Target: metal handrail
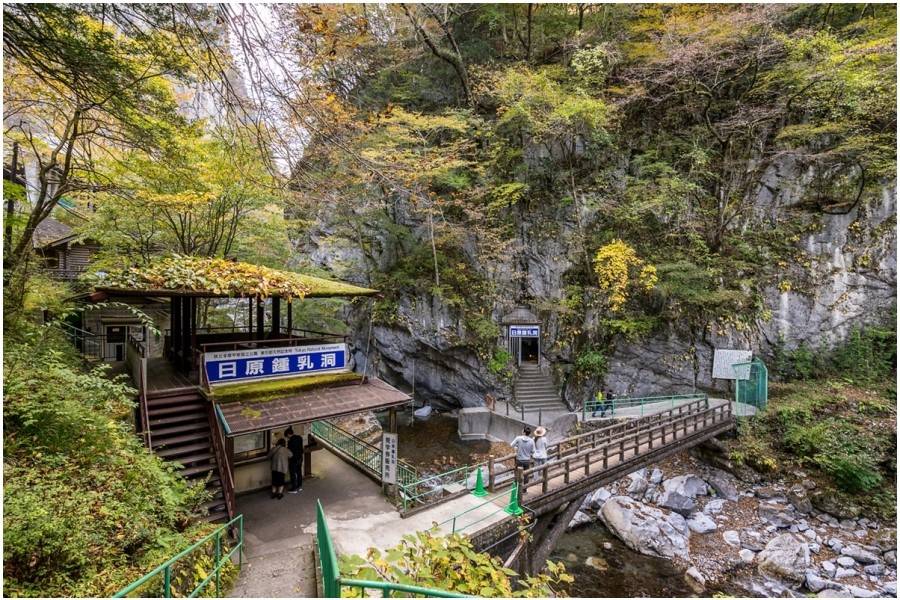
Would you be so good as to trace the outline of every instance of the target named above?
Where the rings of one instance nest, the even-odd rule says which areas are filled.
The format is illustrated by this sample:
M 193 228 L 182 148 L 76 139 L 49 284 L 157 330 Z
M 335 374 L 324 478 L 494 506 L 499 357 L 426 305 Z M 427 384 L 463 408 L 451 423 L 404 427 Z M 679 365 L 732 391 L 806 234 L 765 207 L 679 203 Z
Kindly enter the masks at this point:
M 223 493 L 229 518 L 233 517 L 236 511 L 235 490 L 235 485 L 233 480 L 231 458 L 228 452 L 219 417 L 221 413 L 218 409 L 218 405 L 208 400 L 208 417 L 212 431 L 212 442 L 219 472 L 223 479 Z
M 163 597 L 172 598 L 172 566 L 177 562 L 210 540 L 215 540 L 215 554 L 212 572 L 207 575 L 194 589 L 188 597 L 196 597 L 214 577 L 217 598 L 221 593 L 220 576 L 221 569 L 230 562 L 235 553 L 239 553 L 239 569 L 242 565 L 243 551 L 243 515 L 237 515 L 236 517 L 181 552 L 177 554 L 143 576 L 114 594 L 112 598 L 121 598 L 134 591 L 161 573 L 163 573 Z M 227 537 L 229 531 L 233 530 L 236 526 L 238 531 L 238 539 L 236 545 L 226 553 L 222 553 L 222 538 L 223 534 Z
M 331 598 L 340 598 L 342 587 L 352 587 L 361 589 L 364 598 L 366 589 L 380 589 L 385 597 L 390 597 L 395 592 L 440 598 L 460 598 L 468 596 L 455 592 L 385 581 L 379 581 L 361 580 L 342 577 L 336 554 L 327 523 L 321 501 L 317 499 L 316 506 L 316 541 L 320 566 L 323 582 L 324 597 Z
M 434 495 L 438 495 L 443 496 L 443 486 L 449 483 L 458 483 L 461 481 L 467 483 L 470 476 L 477 469 L 487 466 L 489 461 L 485 461 L 472 465 L 466 465 L 441 473 L 423 476 L 419 479 L 410 483 L 400 484 L 402 503 L 403 510 L 407 510 L 409 502 L 417 501 L 423 504 L 428 503 L 423 498 Z M 419 493 L 415 491 L 417 487 L 430 484 L 431 483 L 441 484 L 438 487 Z M 464 473 L 461 479 L 453 478 L 459 473 Z M 448 476 L 451 480 L 447 481 Z
M 641 416 L 643 416 L 643 408 L 648 405 L 657 405 L 668 402 L 674 407 L 674 403 L 683 400 L 695 400 L 708 398 L 707 394 L 701 393 L 693 393 L 689 394 L 671 395 L 666 396 L 632 397 L 605 399 L 601 401 L 595 399 L 584 402 L 582 408 L 583 421 L 588 420 L 587 413 L 600 411 L 607 413 L 611 416 L 615 416 L 616 410 L 638 407 L 641 407 Z
M 348 458 L 380 481 L 382 475 L 381 466 L 382 450 L 327 420 L 321 420 L 312 422 L 311 431 L 316 439 Z M 398 460 L 398 484 L 405 485 L 416 480 L 419 476 L 414 466 L 402 460 Z

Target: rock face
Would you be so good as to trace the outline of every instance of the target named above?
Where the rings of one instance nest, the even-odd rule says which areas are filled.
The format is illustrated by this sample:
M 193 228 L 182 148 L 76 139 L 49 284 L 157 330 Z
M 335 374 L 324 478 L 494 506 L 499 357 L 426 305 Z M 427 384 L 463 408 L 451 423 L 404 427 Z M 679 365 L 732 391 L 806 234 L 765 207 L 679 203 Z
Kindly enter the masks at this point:
M 619 538 L 631 549 L 642 554 L 667 558 L 681 557 L 687 559 L 689 534 L 682 518 L 671 520 L 676 515 L 669 515 L 658 509 L 644 505 L 626 496 L 614 496 L 606 502 L 600 512 L 600 518 L 610 531 Z
M 769 576 L 786 580 L 798 584 L 802 584 L 806 577 L 806 571 L 810 564 L 810 554 L 807 544 L 790 533 L 786 533 L 777 536 L 767 543 L 765 548 L 757 555 L 758 567 L 760 572 Z

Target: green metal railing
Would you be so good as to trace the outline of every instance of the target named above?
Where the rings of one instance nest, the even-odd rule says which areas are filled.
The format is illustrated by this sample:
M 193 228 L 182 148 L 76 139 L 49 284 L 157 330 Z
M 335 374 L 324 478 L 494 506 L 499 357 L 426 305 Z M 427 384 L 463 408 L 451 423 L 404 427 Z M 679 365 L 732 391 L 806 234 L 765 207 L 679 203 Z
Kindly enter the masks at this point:
M 487 463 L 485 462 L 460 467 L 441 473 L 423 476 L 414 481 L 400 484 L 400 493 L 403 510 L 407 510 L 411 505 L 428 503 L 443 498 L 444 486 L 452 484 L 460 484 L 466 487 L 471 476 L 481 467 L 486 475 Z
M 518 498 L 518 486 L 514 484 L 509 493 L 510 494 L 501 494 L 487 500 L 475 506 L 456 514 L 452 517 L 438 524 L 439 529 L 440 528 L 450 523 L 451 527 L 451 534 L 455 534 L 463 532 L 473 526 L 483 522 L 502 512 L 509 514 L 510 503 L 513 497 Z M 482 509 L 492 505 L 497 507 L 486 514 L 476 515 L 463 519 L 463 518 L 478 512 Z
M 582 421 L 592 418 L 606 418 L 616 416 L 616 411 L 621 412 L 630 409 L 638 409 L 625 416 L 644 416 L 645 412 L 651 410 L 655 412 L 676 407 L 677 405 L 707 398 L 707 394 L 699 393 L 663 396 L 617 398 L 600 401 L 595 399 L 586 401 L 582 407 Z M 594 415 L 600 413 L 598 417 Z
M 368 472 L 374 477 L 380 480 L 382 475 L 382 453 L 381 449 L 344 430 L 331 422 L 325 420 L 312 422 L 311 431 L 315 438 L 333 450 L 341 454 Z M 397 479 L 399 485 L 408 485 L 417 480 L 419 476 L 414 467 L 403 461 L 398 461 Z
M 213 547 L 213 566 L 207 576 L 189 593 L 188 597 L 196 597 L 208 586 L 210 582 L 214 581 L 216 598 L 221 596 L 221 570 L 230 563 L 234 554 L 238 552 L 238 565 L 242 567 L 243 549 L 243 515 L 239 515 L 180 553 L 174 556 L 145 575 L 117 592 L 113 598 L 122 598 L 144 586 L 157 576 L 162 575 L 162 597 L 173 598 L 173 569 L 177 563 L 212 541 Z M 228 534 L 231 529 L 236 529 L 238 533 L 237 541 L 232 548 L 226 550 L 223 546 L 223 541 L 227 542 Z M 141 590 L 138 597 L 151 597 L 147 590 Z
M 316 541 L 322 578 L 324 598 L 340 598 L 343 588 L 359 588 L 362 592 L 362 596 L 366 597 L 366 590 L 381 590 L 383 597 L 390 597 L 400 594 L 416 596 L 443 598 L 462 598 L 467 596 L 453 592 L 383 581 L 374 581 L 350 579 L 341 577 L 339 565 L 321 502 L 317 499 L 316 512 L 316 519 L 317 537 Z
M 758 357 L 754 357 L 752 361 L 743 363 L 736 363 L 732 365 L 737 378 L 735 382 L 735 402 L 737 406 L 737 416 L 743 416 L 763 410 L 767 407 L 768 391 L 768 374 L 767 367 Z M 753 406 L 755 410 L 745 410 L 744 406 Z

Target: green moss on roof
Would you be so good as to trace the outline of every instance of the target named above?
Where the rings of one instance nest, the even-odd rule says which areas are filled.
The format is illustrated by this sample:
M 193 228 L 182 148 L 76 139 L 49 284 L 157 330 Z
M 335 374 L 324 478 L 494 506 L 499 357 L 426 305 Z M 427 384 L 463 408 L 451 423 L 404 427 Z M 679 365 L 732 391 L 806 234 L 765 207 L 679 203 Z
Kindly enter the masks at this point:
M 330 374 L 313 375 L 246 383 L 214 386 L 208 397 L 220 403 L 228 403 L 238 401 L 262 402 L 287 397 L 300 392 L 320 387 L 325 387 L 336 384 L 344 384 L 361 381 L 362 375 L 355 373 L 334 373 Z
M 376 290 L 364 288 L 341 282 L 245 263 L 216 258 L 182 256 L 178 255 L 157 260 L 147 265 L 108 272 L 96 282 L 100 289 L 152 292 L 165 292 L 224 297 L 262 297 L 277 296 L 288 299 L 310 297 L 363 296 L 377 294 Z

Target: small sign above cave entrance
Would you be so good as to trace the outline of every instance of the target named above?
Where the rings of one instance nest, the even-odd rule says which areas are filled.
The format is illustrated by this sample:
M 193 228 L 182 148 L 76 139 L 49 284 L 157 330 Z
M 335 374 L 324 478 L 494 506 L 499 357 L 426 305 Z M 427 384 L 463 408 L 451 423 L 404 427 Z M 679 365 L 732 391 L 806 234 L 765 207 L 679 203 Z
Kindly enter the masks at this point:
M 515 359 L 518 367 L 525 363 L 540 364 L 540 335 L 541 325 L 539 319 L 531 311 L 524 307 L 518 307 L 503 317 L 501 322 L 504 326 L 507 344 L 509 351 Z

